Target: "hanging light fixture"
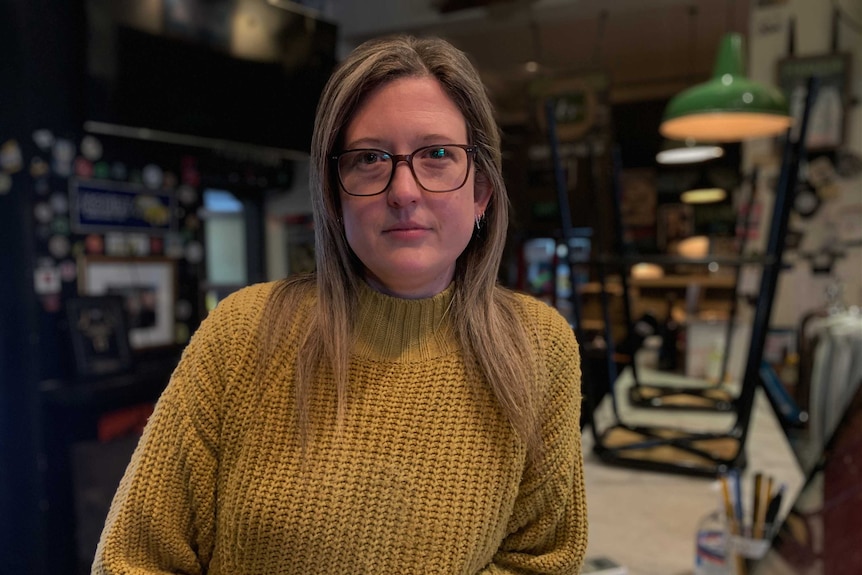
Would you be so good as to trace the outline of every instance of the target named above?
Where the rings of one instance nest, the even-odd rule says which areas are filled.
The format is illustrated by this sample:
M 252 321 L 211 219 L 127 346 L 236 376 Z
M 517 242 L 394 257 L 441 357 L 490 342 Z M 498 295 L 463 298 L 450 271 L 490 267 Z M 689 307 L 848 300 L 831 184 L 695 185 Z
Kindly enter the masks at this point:
M 671 99 L 665 110 L 659 132 L 666 138 L 680 140 L 688 138 L 703 142 L 734 142 L 777 135 L 786 131 L 791 123 L 787 102 L 780 90 L 747 79 L 744 74 L 743 51 L 743 39 L 740 34 L 730 33 L 723 37 L 716 60 L 711 80 L 685 90 Z
M 725 153 L 721 146 L 714 144 L 706 144 L 698 143 L 694 140 L 689 138 L 684 141 L 666 140 L 662 146 L 662 149 L 656 154 L 656 160 L 659 164 L 670 165 L 699 163 L 722 157 Z
M 727 193 L 723 188 L 715 187 L 698 187 L 681 193 L 680 199 L 683 203 L 690 204 L 701 204 L 716 203 L 722 201 L 727 197 Z

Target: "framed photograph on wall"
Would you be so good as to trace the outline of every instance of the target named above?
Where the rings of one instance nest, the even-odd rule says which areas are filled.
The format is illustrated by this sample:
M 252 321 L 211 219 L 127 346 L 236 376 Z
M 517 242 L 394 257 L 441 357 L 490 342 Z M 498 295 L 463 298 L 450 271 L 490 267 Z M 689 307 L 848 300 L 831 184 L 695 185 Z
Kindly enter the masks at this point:
M 794 119 L 794 130 L 798 130 L 807 92 L 807 84 L 809 77 L 817 77 L 819 84 L 816 97 L 810 114 L 806 145 L 809 151 L 831 151 L 841 146 L 844 142 L 846 134 L 846 113 L 850 96 L 850 80 L 851 58 L 848 53 L 831 53 L 821 55 L 786 58 L 778 62 L 777 69 L 778 83 L 789 103 L 791 115 Z
M 122 297 L 128 324 L 130 345 L 134 350 L 172 345 L 176 342 L 174 312 L 177 292 L 176 283 L 176 263 L 169 258 L 122 258 L 102 256 L 86 256 L 80 260 L 79 291 L 82 295 L 113 295 Z
M 123 297 L 114 295 L 86 296 L 69 298 L 66 302 L 66 314 L 77 374 L 81 377 L 88 377 L 110 375 L 126 371 L 132 367 L 132 360 Z

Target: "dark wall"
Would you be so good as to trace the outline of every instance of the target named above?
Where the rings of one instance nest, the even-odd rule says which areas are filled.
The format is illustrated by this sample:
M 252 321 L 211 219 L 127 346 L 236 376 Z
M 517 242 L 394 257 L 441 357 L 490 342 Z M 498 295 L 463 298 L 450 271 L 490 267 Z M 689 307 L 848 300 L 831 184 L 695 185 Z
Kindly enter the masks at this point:
M 0 564 L 5 573 L 41 573 L 44 547 L 38 524 L 39 510 L 39 480 L 37 465 L 38 430 L 35 368 L 39 343 L 39 318 L 32 288 L 33 246 L 30 237 L 32 205 L 28 202 L 33 191 L 25 168 L 5 168 L 4 173 L 12 187 L 0 197 L 0 339 L 0 518 Z M 37 125 L 51 125 L 60 133 L 79 125 L 80 98 L 76 83 L 80 78 L 82 38 L 80 34 L 83 17 L 80 2 L 57 0 L 14 0 L 0 4 L 0 113 L 0 144 L 14 138 L 24 152 L 31 146 L 28 136 Z

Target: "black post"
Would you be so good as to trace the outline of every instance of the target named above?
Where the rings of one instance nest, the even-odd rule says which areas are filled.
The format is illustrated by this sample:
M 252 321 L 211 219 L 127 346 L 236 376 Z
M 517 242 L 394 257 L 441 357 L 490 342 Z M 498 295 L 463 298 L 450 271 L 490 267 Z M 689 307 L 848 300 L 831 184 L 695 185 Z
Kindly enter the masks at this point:
M 760 368 L 778 280 L 781 269 L 789 216 L 798 180 L 800 158 L 804 149 L 810 113 L 815 98 L 818 85 L 818 79 L 812 76 L 808 81 L 806 99 L 801 122 L 796 141 L 791 141 L 791 129 L 787 133 L 779 181 L 777 186 L 771 226 L 767 243 L 759 291 L 757 299 L 749 349 L 740 395 L 738 399 L 737 419 L 732 432 L 739 440 L 741 457 L 749 427 L 755 392 L 760 381 Z

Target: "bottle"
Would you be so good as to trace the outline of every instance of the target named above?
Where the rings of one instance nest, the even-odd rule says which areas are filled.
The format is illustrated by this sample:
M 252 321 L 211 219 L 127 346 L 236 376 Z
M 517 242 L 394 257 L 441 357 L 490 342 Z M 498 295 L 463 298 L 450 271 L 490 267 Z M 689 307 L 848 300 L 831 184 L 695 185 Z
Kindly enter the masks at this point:
M 727 560 L 727 543 L 726 528 L 721 511 L 715 510 L 707 515 L 699 522 L 696 535 L 695 556 L 694 575 L 730 575 L 732 571 Z

